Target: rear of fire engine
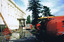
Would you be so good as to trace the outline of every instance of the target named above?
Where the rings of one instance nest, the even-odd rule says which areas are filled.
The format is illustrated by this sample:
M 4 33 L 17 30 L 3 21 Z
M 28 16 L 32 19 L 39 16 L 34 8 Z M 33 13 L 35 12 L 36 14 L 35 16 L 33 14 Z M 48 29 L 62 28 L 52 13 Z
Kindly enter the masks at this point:
M 64 16 L 42 17 L 38 19 L 41 19 L 41 23 L 38 23 L 37 26 L 36 26 L 39 32 L 39 39 L 42 39 L 44 40 L 48 38 L 49 39 L 51 36 L 52 38 L 57 37 L 58 38 L 58 37 L 64 39 Z M 48 37 L 49 37 L 49 38 Z

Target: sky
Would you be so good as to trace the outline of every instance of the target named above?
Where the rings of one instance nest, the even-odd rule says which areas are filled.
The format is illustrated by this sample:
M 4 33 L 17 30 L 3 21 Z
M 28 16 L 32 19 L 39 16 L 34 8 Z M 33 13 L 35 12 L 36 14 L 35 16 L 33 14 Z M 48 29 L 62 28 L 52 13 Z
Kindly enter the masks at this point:
M 64 14 L 64 0 L 40 0 L 41 2 L 40 3 L 44 6 L 45 6 L 49 7 L 51 11 L 50 10 L 51 14 L 52 14 L 56 16 L 63 16 Z M 32 12 L 26 11 L 27 8 L 29 4 L 28 0 L 14 0 L 15 3 L 20 7 L 21 7 L 21 8 L 26 14 L 26 18 L 29 14 L 30 16 Z

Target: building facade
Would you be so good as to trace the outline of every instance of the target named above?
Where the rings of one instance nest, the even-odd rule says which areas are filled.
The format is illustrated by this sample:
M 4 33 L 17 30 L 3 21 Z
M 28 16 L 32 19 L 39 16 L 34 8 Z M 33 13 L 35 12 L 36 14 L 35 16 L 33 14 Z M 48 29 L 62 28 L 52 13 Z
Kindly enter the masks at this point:
M 18 23 L 24 20 L 20 20 L 19 22 L 19 19 L 24 19 L 25 14 L 18 6 L 18 4 L 17 6 L 13 0 L 0 0 L 0 13 L 2 16 L 2 17 L 0 15 L 0 25 L 3 24 L 4 25 L 6 23 L 6 26 L 8 26 L 8 28 L 12 30 L 20 28 L 19 27 L 19 25 L 22 23 Z M 3 22 L 2 18 L 3 16 L 3 20 L 4 18 L 5 23 Z M 27 22 L 24 22 L 24 26 L 26 23 Z

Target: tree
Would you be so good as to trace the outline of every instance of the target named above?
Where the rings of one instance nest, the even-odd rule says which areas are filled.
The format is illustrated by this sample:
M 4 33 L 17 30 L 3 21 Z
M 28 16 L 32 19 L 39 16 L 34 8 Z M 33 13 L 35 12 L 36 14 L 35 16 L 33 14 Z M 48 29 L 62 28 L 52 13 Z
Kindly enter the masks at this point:
M 49 7 L 45 6 L 43 6 L 43 10 L 41 10 L 41 13 L 44 13 L 41 15 L 48 16 L 53 16 L 50 11 Z
M 41 5 L 39 2 L 41 1 L 38 0 L 30 0 L 29 3 L 29 8 L 28 6 L 27 10 L 32 11 L 32 24 L 35 25 L 38 23 L 38 18 L 39 18 L 38 14 L 40 13 Z
M 29 14 L 27 17 L 27 19 L 26 23 L 31 23 L 30 16 Z

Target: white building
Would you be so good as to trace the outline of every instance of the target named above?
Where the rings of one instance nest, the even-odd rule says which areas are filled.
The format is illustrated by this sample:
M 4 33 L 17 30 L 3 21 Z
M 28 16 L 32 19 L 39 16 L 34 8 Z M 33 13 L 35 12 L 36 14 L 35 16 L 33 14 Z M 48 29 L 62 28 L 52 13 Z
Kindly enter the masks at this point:
M 0 0 L 0 13 L 2 16 L 2 17 L 0 16 L 0 25 L 3 24 L 4 24 L 2 18 L 3 17 L 3 19 L 6 21 L 4 21 L 6 25 L 7 27 L 8 25 L 8 28 L 12 30 L 20 28 L 19 27 L 19 20 L 17 19 L 24 19 L 24 17 L 23 17 L 25 14 L 15 3 L 13 0 Z M 26 24 L 26 23 L 25 22 L 25 24 Z

